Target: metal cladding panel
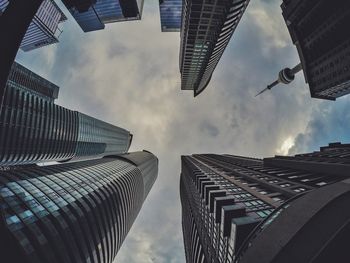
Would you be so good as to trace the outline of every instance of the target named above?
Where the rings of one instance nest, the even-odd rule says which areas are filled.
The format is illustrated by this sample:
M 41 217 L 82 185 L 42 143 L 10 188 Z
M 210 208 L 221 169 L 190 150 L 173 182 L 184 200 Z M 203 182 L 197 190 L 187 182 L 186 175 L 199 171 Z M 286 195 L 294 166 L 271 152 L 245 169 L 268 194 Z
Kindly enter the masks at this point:
M 215 191 L 210 191 L 209 196 L 209 205 L 210 213 L 214 213 L 215 198 L 218 197 L 226 196 L 226 191 L 224 190 L 217 190 Z
M 104 158 L 102 159 L 42 167 L 29 167 L 0 173 L 0 202 L 1 206 L 0 233 L 1 244 L 6 244 L 0 248 L 2 256 L 16 252 L 22 263 L 64 263 L 72 263 L 95 262 L 112 263 L 139 211 L 144 200 L 144 181 L 141 171 L 134 165 L 122 159 L 114 158 Z

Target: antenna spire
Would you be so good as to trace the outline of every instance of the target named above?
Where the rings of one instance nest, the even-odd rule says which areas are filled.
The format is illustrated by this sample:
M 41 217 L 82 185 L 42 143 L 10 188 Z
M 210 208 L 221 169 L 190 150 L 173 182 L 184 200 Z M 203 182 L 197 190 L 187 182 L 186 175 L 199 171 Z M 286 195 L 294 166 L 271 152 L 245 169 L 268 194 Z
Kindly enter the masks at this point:
M 261 91 L 254 97 L 256 97 L 265 92 L 268 90 L 270 90 L 274 87 L 278 85 L 280 83 L 287 84 L 291 83 L 294 79 L 295 78 L 295 74 L 302 70 L 302 66 L 300 62 L 298 65 L 291 69 L 290 68 L 286 68 L 282 70 L 279 72 L 278 79 Z

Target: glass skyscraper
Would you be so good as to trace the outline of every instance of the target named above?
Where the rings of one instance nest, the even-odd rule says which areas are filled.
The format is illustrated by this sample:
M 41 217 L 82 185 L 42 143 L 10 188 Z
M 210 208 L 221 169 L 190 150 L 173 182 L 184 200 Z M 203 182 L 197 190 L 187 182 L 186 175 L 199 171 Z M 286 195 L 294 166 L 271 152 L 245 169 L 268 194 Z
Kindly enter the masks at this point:
M 291 205 L 298 212 L 289 212 L 289 223 L 301 216 L 305 215 L 303 223 L 317 218 L 317 213 L 307 214 L 315 202 L 307 198 L 308 194 L 322 188 L 335 185 L 339 182 L 349 178 L 350 162 L 350 146 L 337 143 L 322 148 L 319 152 L 297 155 L 293 157 L 285 157 L 277 156 L 273 158 L 259 159 L 228 155 L 204 154 L 188 156 L 182 156 L 182 169 L 180 183 L 180 191 L 182 207 L 182 221 L 185 250 L 187 263 L 200 262 L 235 262 L 243 251 L 249 251 L 249 243 L 246 238 L 252 239 L 251 235 L 256 229 L 255 236 L 259 234 L 257 226 L 265 227 L 264 223 L 273 221 L 285 208 L 288 212 L 287 204 Z M 338 198 L 334 194 L 341 190 L 349 195 L 350 191 L 350 184 L 345 185 L 331 189 L 327 200 Z M 278 231 L 269 239 L 271 243 L 284 238 L 283 232 Z M 297 199 L 305 194 L 306 199 L 302 199 L 310 206 L 296 205 L 291 200 Z M 263 241 L 259 246 L 261 255 L 265 255 Z M 308 261 L 260 261 L 264 262 L 310 262 Z M 325 199 L 318 206 L 327 209 Z M 297 234 L 302 227 L 301 225 L 292 233 Z M 255 253 L 256 261 L 243 261 L 246 262 L 260 262 Z M 293 242 L 286 237 L 289 243 L 292 247 Z M 254 257 L 254 253 L 250 253 L 250 259 Z M 309 244 L 303 244 L 306 249 Z M 332 239 L 331 234 L 326 237 Z M 349 220 L 350 216 L 344 219 Z M 289 228 L 284 224 L 284 228 Z
M 207 86 L 216 67 L 228 43 L 240 20 L 250 0 L 238 0 L 207 1 L 184 0 L 182 10 L 181 38 L 180 55 L 181 90 L 194 90 L 194 96 L 199 95 Z
M 182 12 L 182 0 L 159 0 L 160 12 L 161 28 L 162 32 L 176 32 L 180 31 L 181 26 Z
M 45 46 L 58 42 L 58 39 L 62 31 L 59 27 L 59 24 L 67 20 L 66 16 L 63 13 L 54 1 L 55 0 L 44 0 L 41 5 L 30 25 L 22 41 L 20 48 L 24 51 L 28 51 Z M 9 4 L 8 0 L 0 0 L 0 13 L 5 10 L 8 4 Z
M 7 82 L 4 100 L 0 116 L 0 165 L 7 166 L 52 161 L 66 161 L 97 158 L 105 156 L 126 153 L 130 147 L 132 136 L 129 131 L 75 111 L 70 110 L 55 104 L 54 100 L 58 97 L 59 87 L 34 73 L 17 63 L 14 63 Z
M 104 29 L 106 23 L 110 23 L 123 21 L 136 20 L 140 20 L 142 15 L 143 5 L 143 0 L 84 0 L 80 1 L 70 0 L 62 0 L 70 12 L 84 32 L 87 32 Z
M 157 177 L 158 169 L 158 159 L 151 153 L 144 151 L 93 160 L 76 162 L 43 167 L 31 166 L 18 167 L 7 171 L 0 172 L 0 253 L 2 262 L 21 263 L 112 263 L 135 219 L 142 205 Z

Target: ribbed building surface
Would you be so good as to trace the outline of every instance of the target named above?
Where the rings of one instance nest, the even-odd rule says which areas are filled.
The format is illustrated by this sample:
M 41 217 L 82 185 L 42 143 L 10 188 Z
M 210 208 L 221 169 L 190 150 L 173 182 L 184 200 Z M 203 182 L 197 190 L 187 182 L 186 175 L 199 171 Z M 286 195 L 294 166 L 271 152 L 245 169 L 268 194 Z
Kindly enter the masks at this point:
M 181 90 L 194 90 L 194 96 L 198 95 L 206 88 L 217 65 L 228 43 L 240 20 L 250 0 L 222 0 L 218 1 L 196 0 L 183 0 L 182 16 L 181 35 L 180 58 L 181 86 Z
M 97 262 L 111 263 L 116 255 L 135 219 L 147 195 L 156 179 L 158 170 L 158 160 L 154 155 L 148 152 L 138 152 L 112 157 L 44 167 L 33 167 L 19 168 L 4 172 L 0 172 L 0 242 L 1 260 L 5 262 L 24 263 L 74 263 Z
M 294 44 L 296 45 L 303 68 L 305 79 L 309 84 L 311 96 L 315 98 L 334 100 L 337 98 L 350 93 L 350 38 L 347 25 L 350 23 L 350 2 L 347 0 L 336 0 L 332 1 L 326 0 L 284 0 L 282 5 L 283 15 L 287 25 Z
M 348 179 L 312 191 L 295 199 L 290 200 L 282 205 L 266 218 L 250 235 L 246 240 L 240 252 L 237 256 L 235 263 L 292 263 L 296 262 L 301 263 L 347 262 L 349 257 L 348 249 L 348 245 L 350 241 L 350 212 L 348 208 L 350 201 L 350 180 Z
M 63 13 L 54 1 L 55 0 L 44 0 L 41 5 L 34 18 L 30 24 L 28 29 L 22 41 L 20 48 L 24 51 L 28 51 L 45 46 L 58 42 L 58 39 L 62 31 L 59 27 L 59 24 L 67 20 L 66 16 Z M 5 10 L 10 1 L 7 0 L 0 0 L 0 13 Z
M 159 0 L 160 12 L 161 28 L 162 32 L 176 32 L 180 31 L 181 27 L 182 11 L 182 0 Z
M 189 156 L 182 156 L 182 170 L 180 182 L 180 191 L 182 207 L 182 223 L 187 263 L 198 262 L 233 262 L 249 234 L 262 222 L 268 218 L 276 209 L 292 198 L 296 198 L 300 194 L 307 193 L 315 189 L 336 183 L 349 177 L 350 165 L 350 146 L 336 143 L 323 148 L 318 152 L 290 157 L 278 157 L 261 160 L 237 156 L 225 155 L 205 154 Z M 281 161 L 290 160 L 287 164 Z
M 104 29 L 106 23 L 110 23 L 117 22 L 133 20 L 140 20 L 142 15 L 143 5 L 143 0 L 83 0 L 79 1 L 75 0 L 62 0 L 76 21 L 85 33 L 87 32 Z
M 65 161 L 79 159 L 88 159 L 127 152 L 131 143 L 132 135 L 127 131 L 123 129 L 88 116 L 78 112 L 69 110 L 53 103 L 58 96 L 59 87 L 46 80 L 17 63 L 14 63 L 7 83 L 3 106 L 0 115 L 0 164 L 4 166 L 36 163 L 54 160 L 59 161 Z

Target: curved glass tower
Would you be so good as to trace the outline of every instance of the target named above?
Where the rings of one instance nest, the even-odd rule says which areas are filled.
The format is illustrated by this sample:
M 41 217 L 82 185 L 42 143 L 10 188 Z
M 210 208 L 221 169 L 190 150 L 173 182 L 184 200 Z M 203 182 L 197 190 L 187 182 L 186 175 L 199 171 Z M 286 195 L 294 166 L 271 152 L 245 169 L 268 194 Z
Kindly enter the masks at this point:
M 51 161 L 64 161 L 97 158 L 109 155 L 126 153 L 130 147 L 132 136 L 129 131 L 75 111 L 70 110 L 55 104 L 54 100 L 58 98 L 59 87 L 17 63 L 14 63 L 7 82 L 3 105 L 0 115 L 0 165 L 8 166 Z
M 37 263 L 75 263 L 96 262 L 111 263 L 121 246 L 157 176 L 158 170 L 158 159 L 151 153 L 144 151 L 99 159 L 42 167 L 35 166 L 15 169 L 0 173 L 0 250 L 1 256 L 6 262 Z

